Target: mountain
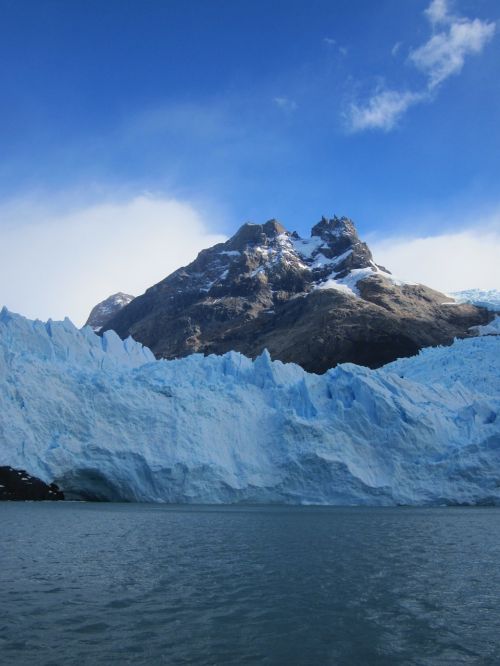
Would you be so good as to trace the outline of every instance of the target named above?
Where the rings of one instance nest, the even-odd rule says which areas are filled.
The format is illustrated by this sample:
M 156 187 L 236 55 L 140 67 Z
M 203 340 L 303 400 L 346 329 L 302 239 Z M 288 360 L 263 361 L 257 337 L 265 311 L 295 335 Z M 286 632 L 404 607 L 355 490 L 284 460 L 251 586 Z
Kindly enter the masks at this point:
M 131 302 L 134 298 L 134 296 L 121 292 L 117 292 L 99 303 L 92 309 L 85 325 L 91 326 L 94 331 L 97 332 L 101 330 L 106 324 L 110 318 L 117 314 L 120 310 Z
M 347 218 L 323 219 L 313 227 L 310 238 L 304 239 L 288 231 L 274 219 L 262 224 L 246 224 L 228 241 L 202 251 L 192 263 L 176 271 L 125 306 L 107 321 L 103 330 L 114 329 L 122 339 L 130 335 L 150 348 L 157 358 L 178 358 L 195 352 L 222 354 L 234 349 L 254 359 L 267 348 L 273 359 L 297 363 L 308 371 L 321 373 L 341 362 L 347 361 L 375 368 L 397 358 L 412 355 L 425 346 L 451 343 L 454 338 L 471 336 L 470 327 L 489 323 L 493 314 L 469 304 L 458 304 L 445 295 L 422 285 L 402 283 L 374 261 L 368 245 L 360 240 L 353 222 Z
M 4 309 L 0 314 L 0 465 L 24 471 L 48 484 L 54 481 L 67 498 L 193 503 L 252 502 L 389 505 L 402 504 L 499 504 L 500 398 L 500 336 L 485 336 L 456 341 L 449 347 L 435 347 L 375 370 L 344 363 L 322 375 L 308 374 L 297 365 L 273 362 L 266 352 L 253 361 L 236 352 L 206 358 L 199 354 L 173 361 L 155 360 L 152 353 L 131 339 L 122 341 L 111 331 L 97 337 L 89 327 L 79 330 L 69 322 L 32 322 Z

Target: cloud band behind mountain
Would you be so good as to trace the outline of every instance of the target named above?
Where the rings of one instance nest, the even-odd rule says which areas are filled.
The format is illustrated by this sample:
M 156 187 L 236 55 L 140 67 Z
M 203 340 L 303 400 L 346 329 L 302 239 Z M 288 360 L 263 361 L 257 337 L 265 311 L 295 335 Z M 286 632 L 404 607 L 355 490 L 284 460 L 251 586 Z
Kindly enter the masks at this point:
M 225 239 L 223 235 L 212 232 L 206 215 L 189 203 L 170 198 L 141 195 L 115 201 L 82 206 L 69 212 L 57 211 L 51 202 L 31 200 L 3 205 L 0 210 L 2 225 L 0 232 L 0 304 L 29 317 L 60 319 L 67 315 L 78 325 L 82 325 L 94 305 L 111 294 L 120 291 L 138 295 L 179 267 L 192 261 L 200 250 Z
M 388 267 L 396 276 L 411 282 L 422 283 L 441 291 L 450 292 L 473 288 L 490 289 L 500 287 L 500 222 L 495 228 L 491 227 L 450 232 L 433 236 L 387 238 L 370 244 L 376 261 Z

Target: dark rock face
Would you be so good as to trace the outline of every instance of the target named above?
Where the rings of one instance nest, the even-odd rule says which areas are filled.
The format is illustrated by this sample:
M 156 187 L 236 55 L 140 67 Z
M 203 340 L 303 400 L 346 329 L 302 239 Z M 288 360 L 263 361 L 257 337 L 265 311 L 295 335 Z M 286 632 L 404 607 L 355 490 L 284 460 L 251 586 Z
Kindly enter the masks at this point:
M 320 238 L 324 243 L 322 254 L 330 259 L 337 257 L 347 256 L 335 265 L 337 279 L 342 279 L 353 269 L 359 269 L 371 266 L 375 268 L 372 255 L 366 243 L 362 242 L 359 238 L 353 222 L 345 217 L 328 221 L 324 216 L 321 221 L 314 226 L 311 231 L 311 236 Z M 377 266 L 382 270 L 390 274 L 384 267 Z
M 47 484 L 37 478 L 30 475 L 24 470 L 17 470 L 7 466 L 0 466 L 0 500 L 22 501 L 25 500 L 64 500 L 64 495 L 55 483 Z
M 267 348 L 274 359 L 298 363 L 309 371 L 321 373 L 341 362 L 352 362 L 375 368 L 397 358 L 414 354 L 424 346 L 451 343 L 455 337 L 469 337 L 469 327 L 491 321 L 492 314 L 471 305 L 450 304 L 450 298 L 425 286 L 400 283 L 384 268 L 375 264 L 369 248 L 359 237 L 351 219 L 323 219 L 314 226 L 310 239 L 302 239 L 295 233 L 289 233 L 276 219 L 261 224 L 244 224 L 229 241 L 202 251 L 191 265 L 179 269 L 135 299 L 109 319 L 102 330 L 113 329 L 122 337 L 131 336 L 151 348 L 158 358 L 175 358 L 195 352 L 221 354 L 234 349 L 254 358 Z
M 119 292 L 108 297 L 108 298 L 94 306 L 89 316 L 85 325 L 91 326 L 95 332 L 100 331 L 113 316 L 134 299 L 134 296 L 121 292 Z

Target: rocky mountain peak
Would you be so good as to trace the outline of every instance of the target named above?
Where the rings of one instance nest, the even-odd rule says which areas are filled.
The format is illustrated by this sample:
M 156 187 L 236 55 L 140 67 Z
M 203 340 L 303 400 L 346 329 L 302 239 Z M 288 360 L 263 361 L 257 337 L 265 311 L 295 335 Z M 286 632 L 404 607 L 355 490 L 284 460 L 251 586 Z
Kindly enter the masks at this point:
M 275 238 L 277 236 L 286 232 L 285 227 L 277 220 L 273 218 L 267 221 L 263 226 L 263 230 L 266 235 L 271 238 Z
M 390 271 L 374 263 L 372 254 L 367 244 L 360 240 L 354 223 L 350 218 L 333 216 L 332 220 L 324 217 L 312 229 L 311 234 L 312 238 L 320 238 L 323 242 L 321 253 L 329 259 L 338 258 L 336 266 L 336 279 L 343 279 L 353 270 L 367 269 L 376 272 L 382 271 L 390 276 Z
M 312 228 L 311 233 L 312 236 L 318 236 L 327 242 L 331 241 L 334 237 L 338 239 L 343 238 L 348 239 L 352 242 L 360 241 L 354 224 L 352 220 L 343 216 L 339 218 L 335 215 L 331 220 L 323 216 L 321 220 Z
M 107 323 L 110 319 L 133 300 L 135 296 L 121 292 L 113 294 L 99 303 L 93 308 L 85 325 L 91 326 L 95 332 L 99 332 Z
M 388 271 L 374 262 L 370 249 L 359 237 L 355 225 L 348 217 L 323 218 L 312 228 L 312 236 L 304 238 L 289 232 L 275 218 L 261 224 L 246 223 L 227 241 L 201 251 L 192 263 L 177 270 L 117 312 L 104 326 L 104 330 L 112 328 L 122 337 L 131 336 L 151 348 L 157 357 L 172 358 L 195 352 L 218 353 L 235 350 L 256 358 L 266 347 L 273 358 L 296 362 L 312 372 L 322 372 L 340 362 L 348 361 L 375 366 L 405 355 L 414 354 L 423 345 L 448 343 L 460 335 L 470 335 L 469 327 L 487 323 L 489 315 L 471 306 L 446 307 L 444 295 L 419 285 L 409 285 L 391 276 Z
M 271 241 L 281 234 L 286 232 L 285 228 L 275 219 L 271 219 L 264 224 L 244 223 L 225 245 L 228 251 L 243 251 L 249 246 L 267 245 Z
M 352 220 L 346 217 L 340 217 L 334 216 L 331 220 L 324 217 L 311 229 L 311 236 L 321 238 L 329 247 L 333 251 L 340 254 L 359 243 L 360 241 L 356 228 Z

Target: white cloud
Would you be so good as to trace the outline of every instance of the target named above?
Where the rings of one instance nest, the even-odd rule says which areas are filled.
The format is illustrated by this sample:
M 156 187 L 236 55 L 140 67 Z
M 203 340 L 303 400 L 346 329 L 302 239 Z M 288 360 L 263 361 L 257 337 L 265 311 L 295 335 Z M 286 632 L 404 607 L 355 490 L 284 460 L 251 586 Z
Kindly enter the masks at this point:
M 435 88 L 451 75 L 459 73 L 462 69 L 467 55 L 480 53 L 488 41 L 492 40 L 495 30 L 495 24 L 477 19 L 472 20 L 462 19 L 458 19 L 451 21 L 448 30 L 435 34 L 424 44 L 410 53 L 409 59 L 415 66 L 426 74 L 428 78 L 428 86 L 430 90 Z
M 453 18 L 449 11 L 448 0 L 432 0 L 429 6 L 424 12 L 431 24 L 436 25 L 440 23 L 444 23 L 448 22 Z
M 402 42 L 398 41 L 393 46 L 391 50 L 391 55 L 394 57 L 396 57 L 400 50 L 402 46 Z
M 177 268 L 193 260 L 200 250 L 226 238 L 212 231 L 206 215 L 188 203 L 174 199 L 142 195 L 115 202 L 107 202 L 84 206 L 68 212 L 55 202 L 29 200 L 13 202 L 0 206 L 0 304 L 29 317 L 60 319 L 67 315 L 78 325 L 83 324 L 92 306 L 114 292 L 121 291 L 138 295 Z
M 349 130 L 353 132 L 374 129 L 390 130 L 412 105 L 433 100 L 433 94 L 448 77 L 461 71 L 468 55 L 480 53 L 488 42 L 493 38 L 496 27 L 494 22 L 483 21 L 477 18 L 472 20 L 455 16 L 451 14 L 446 0 L 433 0 L 424 12 L 432 27 L 434 33 L 427 42 L 410 52 L 409 62 L 425 74 L 427 80 L 425 88 L 419 92 L 388 90 L 377 91 L 364 104 L 351 104 L 347 118 Z M 392 55 L 396 54 L 400 46 L 399 42 L 392 48 Z M 435 32 L 438 27 L 441 31 Z
M 384 90 L 377 93 L 364 105 L 351 104 L 348 114 L 348 121 L 350 130 L 354 132 L 361 131 L 370 128 L 381 129 L 387 131 L 391 130 L 396 124 L 399 119 L 407 110 L 411 106 L 422 101 L 422 95 L 418 93 L 396 91 L 392 90 Z
M 289 98 L 285 97 L 274 97 L 273 102 L 280 108 L 288 112 L 295 111 L 298 107 L 297 103 L 293 100 Z
M 370 244 L 376 261 L 385 266 L 397 276 L 408 281 L 421 283 L 444 292 L 449 292 L 472 288 L 500 288 L 500 223 L 497 223 L 496 228 L 490 227 L 467 229 L 452 233 L 445 233 L 440 235 L 409 238 L 390 238 Z

